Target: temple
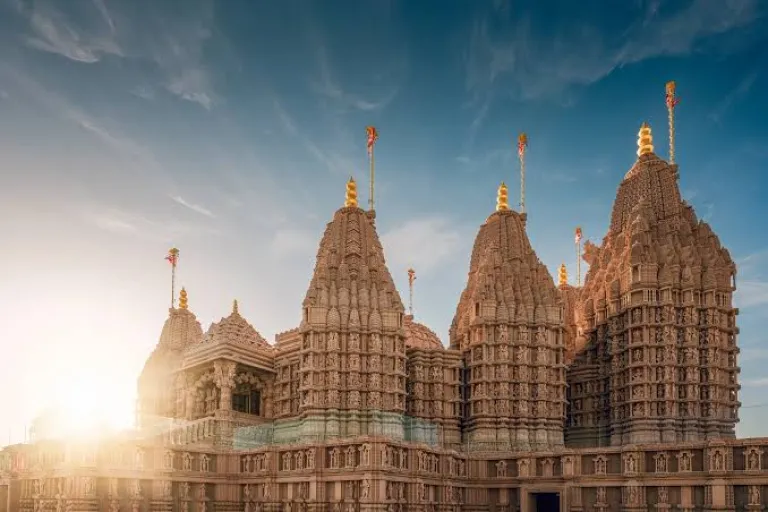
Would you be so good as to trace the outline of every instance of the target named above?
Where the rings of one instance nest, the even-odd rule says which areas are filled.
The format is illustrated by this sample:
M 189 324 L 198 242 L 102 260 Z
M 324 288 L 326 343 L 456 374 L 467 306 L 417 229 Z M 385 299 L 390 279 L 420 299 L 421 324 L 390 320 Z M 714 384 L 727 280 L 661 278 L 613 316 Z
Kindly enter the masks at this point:
M 638 138 L 637 160 L 621 181 L 603 244 L 585 243 L 584 260 L 589 266 L 583 286 L 570 285 L 563 265 L 556 284 L 527 237 L 526 214 L 510 209 L 506 184 L 500 184 L 496 202 L 475 237 L 466 285 L 458 301 L 447 345 L 406 311 L 385 259 L 372 212 L 359 207 L 356 182 L 348 180 L 343 206 L 335 212 L 322 237 L 303 303 L 296 299 L 297 326 L 268 342 L 240 313 L 236 300 L 230 314 L 204 331 L 192 310 L 193 301 L 183 289 L 138 380 L 137 430 L 88 442 L 42 439 L 0 450 L 0 512 L 172 512 L 438 511 L 457 512 L 759 511 L 768 508 L 767 438 L 736 439 L 735 426 L 739 418 L 736 309 L 731 305 L 737 267 L 712 230 L 680 197 L 678 168 L 655 155 L 651 128 L 643 123 Z

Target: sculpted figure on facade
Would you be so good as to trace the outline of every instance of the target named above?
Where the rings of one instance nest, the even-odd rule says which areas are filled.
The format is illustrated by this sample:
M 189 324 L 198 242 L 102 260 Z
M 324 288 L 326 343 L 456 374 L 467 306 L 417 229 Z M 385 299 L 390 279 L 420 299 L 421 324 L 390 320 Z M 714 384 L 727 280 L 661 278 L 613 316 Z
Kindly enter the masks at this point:
M 760 486 L 754 485 L 750 485 L 748 491 L 749 501 L 748 505 L 761 505 L 761 495 Z
M 687 451 L 682 451 L 677 454 L 678 462 L 678 471 L 683 472 L 688 472 L 692 470 L 692 454 Z
M 599 475 L 605 475 L 607 471 L 607 460 L 604 456 L 600 455 L 593 459 L 594 469 L 594 474 Z

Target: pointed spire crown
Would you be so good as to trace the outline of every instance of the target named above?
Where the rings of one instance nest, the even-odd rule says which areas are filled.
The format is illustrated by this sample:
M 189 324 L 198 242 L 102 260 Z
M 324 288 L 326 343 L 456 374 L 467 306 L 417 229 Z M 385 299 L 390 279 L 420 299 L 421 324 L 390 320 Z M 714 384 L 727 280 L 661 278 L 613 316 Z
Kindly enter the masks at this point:
M 346 194 L 344 206 L 347 207 L 358 207 L 357 190 L 357 186 L 355 181 L 351 176 L 346 185 Z
M 180 292 L 179 303 L 179 308 L 184 310 L 188 309 L 188 300 L 187 293 L 184 287 L 183 286 Z
M 236 299 L 234 300 L 233 301 L 233 305 L 232 314 L 239 314 L 239 308 L 237 299 Z
M 568 280 L 567 270 L 566 266 L 563 262 L 559 268 L 558 274 L 559 280 L 559 286 L 562 287 L 567 286 Z
M 498 188 L 497 194 L 497 198 L 496 211 L 505 211 L 509 210 L 508 197 L 508 188 L 503 181 Z
M 638 133 L 638 141 L 637 139 L 638 148 L 637 153 L 638 157 L 647 154 L 653 153 L 654 149 L 651 129 L 647 122 L 644 122 L 641 127 Z

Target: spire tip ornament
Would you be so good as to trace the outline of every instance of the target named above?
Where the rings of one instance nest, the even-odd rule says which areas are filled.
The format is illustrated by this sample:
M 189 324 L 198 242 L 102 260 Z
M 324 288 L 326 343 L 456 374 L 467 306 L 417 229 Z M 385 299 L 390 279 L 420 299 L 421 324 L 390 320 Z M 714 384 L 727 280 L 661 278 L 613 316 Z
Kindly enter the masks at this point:
M 346 194 L 344 206 L 347 207 L 358 207 L 357 190 L 357 185 L 354 178 L 350 177 L 346 185 Z
M 183 286 L 180 292 L 179 303 L 179 308 L 184 310 L 188 309 L 188 299 L 187 292 Z
M 238 301 L 236 298 L 234 301 L 233 299 L 233 305 L 232 314 L 239 314 L 239 310 Z
M 565 263 L 562 263 L 559 268 L 558 273 L 559 283 L 559 287 L 563 287 L 567 286 L 568 282 L 567 268 L 566 267 Z
M 505 211 L 509 210 L 508 197 L 508 189 L 505 183 L 501 182 L 497 192 L 497 198 L 496 211 Z
M 640 129 L 638 133 L 638 138 L 637 142 L 638 148 L 637 153 L 638 157 L 646 154 L 650 154 L 654 152 L 653 139 L 651 129 L 647 122 L 643 122 Z

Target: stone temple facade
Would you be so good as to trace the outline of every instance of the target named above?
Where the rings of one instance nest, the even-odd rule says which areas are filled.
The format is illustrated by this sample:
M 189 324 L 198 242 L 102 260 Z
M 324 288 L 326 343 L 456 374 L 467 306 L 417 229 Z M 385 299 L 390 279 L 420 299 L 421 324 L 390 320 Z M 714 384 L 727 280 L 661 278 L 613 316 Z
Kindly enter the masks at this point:
M 526 230 L 526 215 L 509 209 L 506 185 L 499 188 L 496 210 L 481 225 L 472 253 L 467 284 L 458 302 L 447 349 L 433 332 L 406 314 L 377 234 L 374 212 L 358 208 L 356 184 L 348 182 L 345 205 L 335 213 L 320 241 L 315 269 L 300 310 L 300 325 L 268 343 L 234 306 L 230 314 L 203 331 L 182 291 L 178 308 L 172 308 L 138 382 L 138 423 L 136 431 L 91 441 L 41 440 L 0 450 L 0 512 L 179 512 L 538 511 L 606 512 L 611 511 L 756 511 L 768 509 L 768 439 L 735 439 L 738 418 L 737 311 L 732 305 L 736 267 L 712 230 L 680 197 L 678 169 L 654 154 L 649 126 L 640 130 L 638 158 L 619 186 L 609 229 L 600 246 L 586 243 L 584 258 L 590 267 L 583 287 L 569 286 L 562 272 L 557 286 L 531 246 Z

